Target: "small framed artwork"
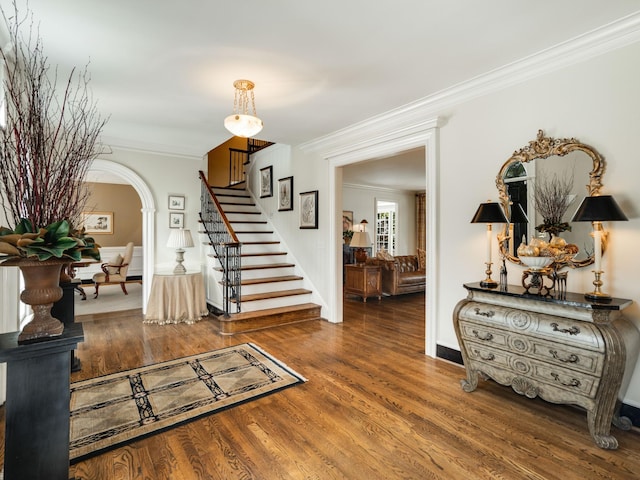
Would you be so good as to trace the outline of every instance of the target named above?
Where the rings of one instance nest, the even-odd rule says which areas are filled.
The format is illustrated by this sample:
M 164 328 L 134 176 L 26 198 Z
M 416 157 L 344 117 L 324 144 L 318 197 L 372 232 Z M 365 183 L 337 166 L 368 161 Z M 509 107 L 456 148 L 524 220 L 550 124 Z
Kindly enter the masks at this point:
M 185 208 L 185 196 L 181 195 L 169 195 L 168 200 L 168 205 L 169 209 L 174 210 L 184 210 Z
M 170 212 L 169 223 L 169 227 L 172 228 L 184 228 L 184 213 L 172 212 Z
M 269 197 L 273 197 L 273 191 L 272 166 L 271 166 L 260 169 L 260 198 Z
M 289 211 L 294 209 L 293 204 L 293 177 L 292 176 L 284 178 L 278 180 L 278 211 Z
M 81 221 L 86 233 L 93 234 L 113 234 L 113 212 L 81 212 Z
M 349 231 L 353 231 L 353 211 L 343 211 L 342 214 L 343 228 L 343 232 Z
M 300 229 L 318 229 L 318 190 L 314 191 L 300 193 Z

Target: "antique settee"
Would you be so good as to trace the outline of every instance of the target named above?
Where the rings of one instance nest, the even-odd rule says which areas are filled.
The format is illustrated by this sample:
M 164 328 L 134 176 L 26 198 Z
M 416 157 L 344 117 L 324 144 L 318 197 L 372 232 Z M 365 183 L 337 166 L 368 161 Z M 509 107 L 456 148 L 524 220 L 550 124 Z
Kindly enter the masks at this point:
M 377 257 L 367 259 L 367 263 L 377 265 L 381 267 L 382 287 L 383 293 L 389 295 L 396 295 L 419 292 L 424 292 L 426 285 L 426 270 L 419 260 L 418 255 L 404 255 L 392 257 L 390 255 L 387 259 Z

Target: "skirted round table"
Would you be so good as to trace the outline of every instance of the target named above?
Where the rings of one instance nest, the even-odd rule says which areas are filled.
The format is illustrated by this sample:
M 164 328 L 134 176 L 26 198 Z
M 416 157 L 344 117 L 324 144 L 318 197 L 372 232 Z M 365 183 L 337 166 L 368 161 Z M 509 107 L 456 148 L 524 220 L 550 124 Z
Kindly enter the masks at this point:
M 203 277 L 201 272 L 180 274 L 166 273 L 156 273 L 153 277 L 144 323 L 164 324 L 177 323 L 184 323 L 193 324 L 208 315 Z

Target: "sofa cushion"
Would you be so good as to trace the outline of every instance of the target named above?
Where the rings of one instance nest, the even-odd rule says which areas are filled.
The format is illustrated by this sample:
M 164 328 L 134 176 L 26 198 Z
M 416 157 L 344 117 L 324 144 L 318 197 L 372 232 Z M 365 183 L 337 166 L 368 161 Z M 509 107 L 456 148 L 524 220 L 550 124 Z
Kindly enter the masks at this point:
M 394 257 L 390 254 L 385 249 L 381 249 L 381 250 L 377 252 L 376 258 L 383 260 L 390 261 L 394 260 Z
M 395 259 L 396 267 L 400 273 L 413 272 L 419 270 L 417 256 L 413 255 L 407 255 L 405 256 L 396 256 Z
M 409 272 L 406 272 L 398 277 L 398 282 L 399 286 L 406 285 L 417 285 L 425 283 L 425 275 L 424 271 L 413 271 Z

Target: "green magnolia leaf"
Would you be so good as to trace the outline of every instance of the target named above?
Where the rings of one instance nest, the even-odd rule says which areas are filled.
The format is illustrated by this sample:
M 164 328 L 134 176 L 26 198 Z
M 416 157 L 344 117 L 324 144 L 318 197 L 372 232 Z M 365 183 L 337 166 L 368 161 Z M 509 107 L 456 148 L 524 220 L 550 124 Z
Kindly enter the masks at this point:
M 97 261 L 101 260 L 100 252 L 98 248 L 87 248 L 80 251 L 81 258 L 82 257 L 87 258 L 91 258 Z
M 76 250 L 74 251 L 65 252 L 64 257 L 68 257 L 74 261 L 78 262 L 82 260 L 82 256 L 80 251 Z
M 48 232 L 53 238 L 58 239 L 69 236 L 70 228 L 68 222 L 65 220 L 60 220 L 62 221 L 55 222 L 47 226 L 46 228 Z
M 22 218 L 14 230 L 14 233 L 20 234 L 29 233 L 35 233 L 35 230 L 31 222 L 28 219 Z
M 71 229 L 69 223 L 65 220 L 54 222 L 47 226 L 36 230 L 28 219 L 22 219 L 13 231 L 5 227 L 0 227 L 0 237 L 7 235 L 13 235 L 38 234 L 38 236 L 32 235 L 28 237 L 29 242 L 21 239 L 21 244 L 18 248 L 19 256 L 47 260 L 54 257 L 59 258 L 68 258 L 74 261 L 81 261 L 82 257 L 88 257 L 100 261 L 100 254 L 97 245 L 92 237 L 85 237 L 81 234 L 77 237 L 70 236 Z

